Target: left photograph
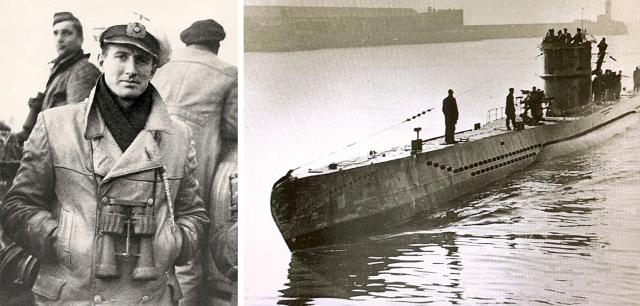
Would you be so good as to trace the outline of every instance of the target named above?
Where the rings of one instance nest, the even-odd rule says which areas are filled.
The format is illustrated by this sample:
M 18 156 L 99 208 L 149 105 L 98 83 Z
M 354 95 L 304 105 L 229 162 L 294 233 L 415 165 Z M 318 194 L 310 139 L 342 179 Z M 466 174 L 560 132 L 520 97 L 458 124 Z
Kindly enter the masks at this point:
M 0 305 L 237 305 L 238 185 L 237 163 L 238 97 L 238 3 L 203 1 L 162 2 L 146 0 L 88 4 L 83 0 L 56 1 L 32 1 L 0 4 L 5 16 L 1 22 L 8 31 L 0 56 L 2 107 L 0 114 Z

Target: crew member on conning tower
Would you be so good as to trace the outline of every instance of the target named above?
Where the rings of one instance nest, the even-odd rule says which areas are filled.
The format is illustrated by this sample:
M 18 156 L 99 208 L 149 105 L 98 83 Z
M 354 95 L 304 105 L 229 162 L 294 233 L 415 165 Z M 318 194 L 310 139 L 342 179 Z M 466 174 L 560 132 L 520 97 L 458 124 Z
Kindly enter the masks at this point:
M 579 45 L 583 43 L 584 41 L 584 36 L 581 28 L 577 28 L 577 32 L 573 38 L 572 40 L 572 44 L 577 45 Z

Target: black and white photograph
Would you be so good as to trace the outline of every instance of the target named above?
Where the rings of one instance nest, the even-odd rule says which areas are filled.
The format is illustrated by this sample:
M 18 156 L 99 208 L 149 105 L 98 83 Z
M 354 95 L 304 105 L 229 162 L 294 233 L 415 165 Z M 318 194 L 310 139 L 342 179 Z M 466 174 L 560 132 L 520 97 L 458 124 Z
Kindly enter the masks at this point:
M 639 118 L 640 98 L 640 24 L 635 0 L 520 0 L 428 0 L 422 1 L 244 0 L 244 73 L 242 129 L 242 248 L 241 270 L 244 305 L 629 305 L 638 304 L 640 279 L 640 215 Z
M 0 305 L 238 305 L 238 103 L 239 3 L 235 1 L 112 1 L 94 2 L 76 0 L 50 1 L 2 1 L 0 8 L 4 15 L 1 22 L 6 34 L 0 57 L 2 107 L 0 122 Z
M 61 305 L 177 305 L 182 306 L 287 305 L 636 305 L 640 299 L 640 161 L 640 21 L 636 0 L 235 0 L 133 1 L 29 0 L 0 2 L 5 39 L 0 56 L 0 220 L 0 306 Z

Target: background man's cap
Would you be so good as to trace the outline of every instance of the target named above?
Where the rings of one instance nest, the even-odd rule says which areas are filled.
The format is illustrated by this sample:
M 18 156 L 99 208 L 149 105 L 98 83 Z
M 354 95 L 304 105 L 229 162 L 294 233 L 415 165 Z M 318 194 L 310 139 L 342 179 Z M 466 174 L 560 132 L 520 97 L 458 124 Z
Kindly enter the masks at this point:
M 222 25 L 212 19 L 207 19 L 194 22 L 190 27 L 181 32 L 180 37 L 181 41 L 187 45 L 192 44 L 196 44 L 202 42 L 218 42 L 224 40 L 226 34 Z
M 102 32 L 99 38 L 99 43 L 102 48 L 105 44 L 111 43 L 131 45 L 143 50 L 155 57 L 157 60 L 158 67 L 160 67 L 169 61 L 171 52 L 171 48 L 167 39 L 159 39 L 147 29 L 145 25 L 140 22 L 129 22 L 131 23 L 111 26 Z
M 80 22 L 72 13 L 68 12 L 55 12 L 53 18 L 53 25 L 54 25 L 60 22 L 67 21 L 72 21 L 77 23 L 80 24 Z

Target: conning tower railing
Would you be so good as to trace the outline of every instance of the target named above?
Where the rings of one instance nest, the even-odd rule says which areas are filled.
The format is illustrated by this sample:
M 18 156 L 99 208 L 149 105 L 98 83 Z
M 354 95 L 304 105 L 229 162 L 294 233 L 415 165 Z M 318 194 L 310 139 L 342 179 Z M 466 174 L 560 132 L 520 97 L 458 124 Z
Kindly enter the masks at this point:
M 505 107 L 495 107 L 497 108 L 493 108 L 487 111 L 487 118 L 486 123 L 487 123 L 500 119 L 504 119 L 505 117 Z

